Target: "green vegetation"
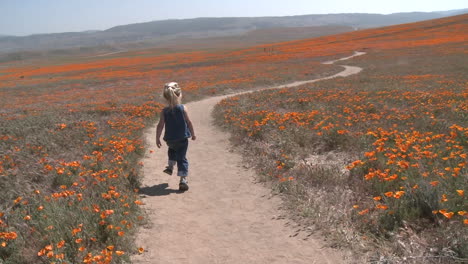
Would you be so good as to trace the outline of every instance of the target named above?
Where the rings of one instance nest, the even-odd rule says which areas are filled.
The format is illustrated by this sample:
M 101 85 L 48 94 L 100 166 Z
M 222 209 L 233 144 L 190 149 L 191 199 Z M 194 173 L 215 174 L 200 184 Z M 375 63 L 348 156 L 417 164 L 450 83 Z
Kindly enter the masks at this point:
M 386 51 L 370 51 L 365 55 L 342 63 L 361 66 L 365 70 L 357 75 L 329 80 L 294 88 L 263 91 L 223 100 L 215 109 L 215 116 L 219 125 L 231 131 L 233 143 L 247 148 L 246 157 L 266 180 L 278 179 L 273 184 L 279 192 L 286 194 L 286 201 L 300 217 L 298 221 L 304 221 L 322 230 L 338 245 L 346 245 L 368 255 L 368 260 L 384 259 L 390 262 L 408 261 L 416 263 L 447 263 L 468 258 L 467 199 L 464 193 L 467 188 L 467 128 L 462 126 L 468 123 L 466 59 L 454 45 L 426 48 L 409 48 Z M 446 55 L 426 56 L 444 47 Z

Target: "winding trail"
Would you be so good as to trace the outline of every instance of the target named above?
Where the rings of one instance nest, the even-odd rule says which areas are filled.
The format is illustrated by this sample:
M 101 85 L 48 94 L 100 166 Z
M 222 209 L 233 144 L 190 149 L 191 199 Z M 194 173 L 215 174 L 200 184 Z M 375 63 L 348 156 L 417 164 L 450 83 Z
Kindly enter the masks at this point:
M 273 196 L 270 189 L 255 183 L 255 174 L 253 170 L 245 168 L 242 164 L 242 156 L 232 151 L 228 141 L 229 135 L 213 125 L 211 114 L 213 108 L 219 101 L 228 96 L 219 96 L 187 104 L 188 109 L 197 135 L 197 141 L 190 141 L 188 156 L 190 163 L 189 192 L 178 193 L 178 177 L 165 175 L 162 171 L 166 165 L 167 148 L 157 149 L 155 145 L 155 126 L 148 130 L 145 135 L 150 149 L 156 150 L 152 153 L 148 152 L 144 160 L 144 177 L 141 192 L 150 223 L 139 231 L 136 244 L 145 248 L 145 254 L 132 256 L 133 263 L 192 264 L 228 263 L 232 264 L 255 263 L 301 264 L 324 263 L 334 264 L 343 262 L 340 252 L 330 248 L 324 248 L 320 237 L 301 232 L 299 227 L 282 215 L 281 200 L 278 196 Z M 301 81 L 275 87 L 268 89 L 290 87 L 337 77 L 344 77 L 359 73 L 362 69 L 358 67 L 344 66 L 345 70 L 332 76 L 308 81 Z M 365 54 L 360 51 L 345 59 Z

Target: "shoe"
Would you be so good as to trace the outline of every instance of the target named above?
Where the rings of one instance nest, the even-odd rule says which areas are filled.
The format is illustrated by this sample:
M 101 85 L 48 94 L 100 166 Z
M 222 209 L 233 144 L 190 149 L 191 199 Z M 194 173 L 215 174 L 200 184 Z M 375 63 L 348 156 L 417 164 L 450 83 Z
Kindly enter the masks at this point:
M 188 187 L 187 183 L 182 183 L 182 181 L 179 185 L 179 191 L 185 191 L 189 190 L 189 185 Z
M 171 167 L 167 166 L 163 172 L 169 175 L 172 175 L 173 171 L 173 169 Z
M 180 183 L 179 184 L 179 191 L 187 191 L 189 188 L 187 180 L 184 178 L 182 178 Z

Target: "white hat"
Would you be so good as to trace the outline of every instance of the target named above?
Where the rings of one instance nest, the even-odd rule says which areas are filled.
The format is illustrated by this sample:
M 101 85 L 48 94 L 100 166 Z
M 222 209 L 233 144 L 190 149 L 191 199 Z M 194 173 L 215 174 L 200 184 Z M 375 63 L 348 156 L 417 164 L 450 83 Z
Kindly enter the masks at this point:
M 169 87 L 173 88 L 178 89 L 176 88 L 180 89 L 180 87 L 177 82 L 170 82 L 165 84 L 165 89 L 166 87 L 169 88 Z

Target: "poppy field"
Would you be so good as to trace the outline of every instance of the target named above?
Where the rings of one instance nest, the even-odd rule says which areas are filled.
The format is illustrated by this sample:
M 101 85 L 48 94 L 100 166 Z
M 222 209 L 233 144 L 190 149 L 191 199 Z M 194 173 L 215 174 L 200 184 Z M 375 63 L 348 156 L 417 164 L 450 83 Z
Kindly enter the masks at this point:
M 321 82 L 297 88 L 268 91 L 230 98 L 220 103 L 216 113 L 219 123 L 242 136 L 241 141 L 257 147 L 262 154 L 258 160 L 272 166 L 259 168 L 262 175 L 278 179 L 279 188 L 294 195 L 304 217 L 320 210 L 330 224 L 382 237 L 407 223 L 423 226 L 423 221 L 429 221 L 427 226 L 455 256 L 466 258 L 467 215 L 466 190 L 467 120 L 466 31 L 467 15 L 433 21 L 359 31 L 338 35 L 216 52 L 151 50 L 131 51 L 108 56 L 80 57 L 0 63 L 0 247 L 0 263 L 129 263 L 131 254 L 144 253 L 145 249 L 133 244 L 136 228 L 145 222 L 138 190 L 142 155 L 152 155 L 142 140 L 142 131 L 155 122 L 163 104 L 161 95 L 163 83 L 176 80 L 183 89 L 185 102 L 211 96 L 328 76 L 341 71 L 337 65 L 324 65 L 320 62 L 351 55 L 355 50 L 366 51 L 366 55 L 346 61 L 366 69 L 358 76 Z M 334 151 L 346 153 L 346 164 L 341 168 L 314 168 L 299 164 L 313 153 L 320 155 Z M 299 203 L 299 197 L 307 197 L 311 190 L 321 190 L 318 197 L 340 193 L 348 200 L 327 199 L 341 202 L 343 208 L 308 199 L 309 203 Z M 346 166 L 345 179 L 329 172 L 342 170 Z M 442 234 L 448 231 L 458 238 L 450 241 Z M 346 192 L 333 187 L 334 183 L 346 188 Z M 329 206 L 334 206 L 341 214 L 332 213 Z M 314 170 L 322 173 L 321 178 L 314 177 Z
M 158 49 L 128 52 L 109 57 L 53 57 L 49 60 L 14 61 L 0 64 L 0 187 L 0 262 L 8 263 L 129 263 L 130 255 L 146 252 L 142 247 L 132 244 L 137 226 L 145 223 L 144 215 L 139 208 L 142 203 L 139 199 L 140 169 L 144 165 L 139 161 L 147 151 L 142 138 L 143 129 L 155 122 L 162 107 L 162 88 L 165 82 L 177 80 L 183 88 L 185 102 L 212 95 L 303 79 L 315 78 L 340 71 L 331 66 L 322 67 L 318 60 L 283 60 L 275 57 L 273 48 L 261 46 L 252 51 L 235 50 L 212 53 L 195 51 L 187 52 L 162 51 Z
M 360 240 L 367 240 L 360 249 L 368 255 L 370 260 L 382 258 L 396 262 L 416 256 L 413 261 L 447 263 L 468 257 L 468 200 L 465 193 L 468 187 L 468 140 L 468 79 L 466 64 L 468 42 L 459 40 L 467 37 L 467 16 L 460 16 L 459 24 L 449 19 L 425 24 L 421 23 L 399 26 L 400 33 L 393 27 L 387 32 L 393 32 L 391 40 L 384 38 L 383 42 L 367 42 L 368 54 L 339 63 L 363 67 L 363 71 L 357 75 L 318 82 L 297 87 L 263 91 L 224 99 L 217 107 L 215 115 L 219 125 L 231 131 L 235 144 L 244 144 L 252 154 L 253 166 L 267 179 L 276 179 L 278 191 L 289 194 L 287 199 L 297 214 L 310 217 L 313 224 L 330 230 L 330 237 L 341 232 L 340 242 L 348 245 Z M 369 248 L 374 244 L 382 243 L 393 250 L 383 250 L 376 256 Z M 432 39 L 421 40 L 425 34 Z M 416 37 L 413 26 L 419 29 Z M 446 34 L 453 34 L 453 40 Z M 383 241 L 391 242 L 388 246 Z

